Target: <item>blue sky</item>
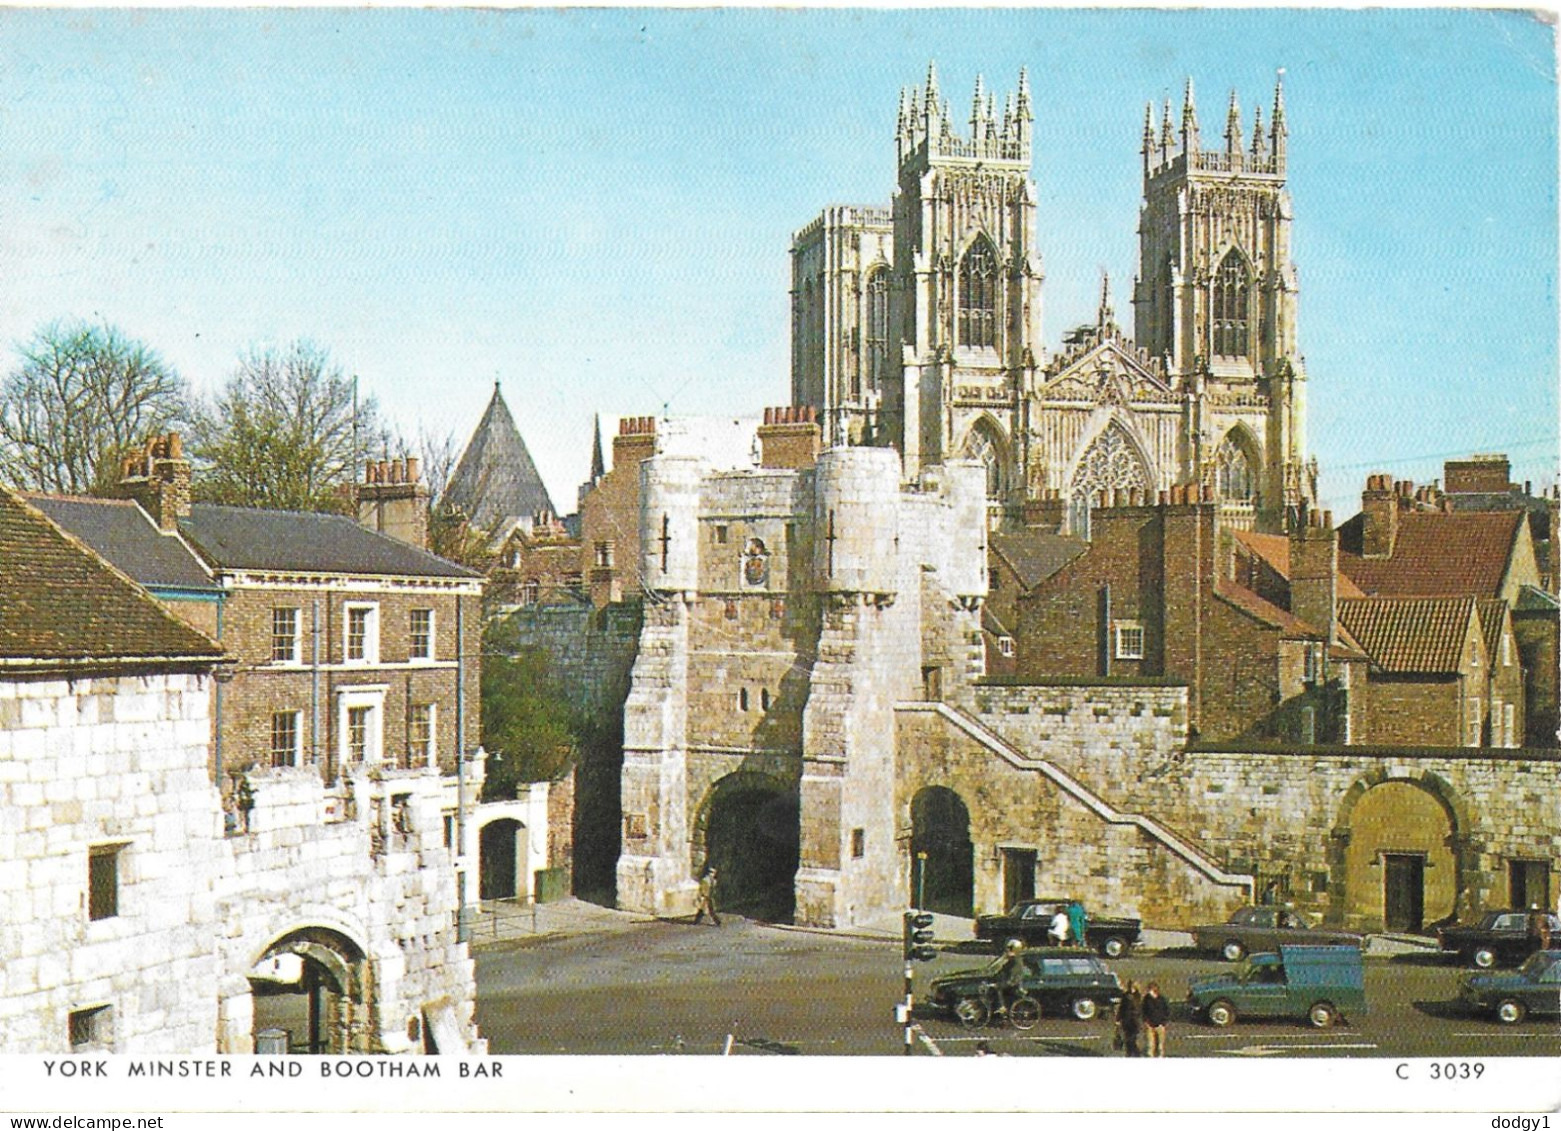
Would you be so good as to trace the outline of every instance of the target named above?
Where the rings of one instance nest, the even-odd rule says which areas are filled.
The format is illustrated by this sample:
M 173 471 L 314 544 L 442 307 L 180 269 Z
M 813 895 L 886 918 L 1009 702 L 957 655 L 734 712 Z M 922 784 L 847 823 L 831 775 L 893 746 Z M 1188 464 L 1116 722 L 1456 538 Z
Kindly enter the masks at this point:
M 828 203 L 890 200 L 897 96 L 937 59 L 944 92 L 962 118 L 977 72 L 1002 94 L 1028 66 L 1036 105 L 1035 160 L 1047 347 L 1093 311 L 1100 270 L 1110 270 L 1124 321 L 1136 252 L 1142 109 L 1195 79 L 1206 138 L 1221 132 L 1230 88 L 1238 90 L 1246 127 L 1285 67 L 1303 347 L 1310 375 L 1310 433 L 1328 503 L 1351 514 L 1368 471 L 1427 481 L 1448 455 L 1506 450 L 1518 479 L 1554 482 L 1557 459 L 1557 137 L 1552 28 L 1523 13 L 1486 11 L 556 10 L 552 11 L 0 11 L 0 343 L 19 342 L 53 317 L 102 317 L 154 346 L 200 388 L 220 382 L 246 347 L 306 336 L 329 348 L 406 430 L 471 431 L 497 378 L 557 502 L 567 508 L 588 468 L 591 413 L 751 413 L 788 399 L 789 237 Z

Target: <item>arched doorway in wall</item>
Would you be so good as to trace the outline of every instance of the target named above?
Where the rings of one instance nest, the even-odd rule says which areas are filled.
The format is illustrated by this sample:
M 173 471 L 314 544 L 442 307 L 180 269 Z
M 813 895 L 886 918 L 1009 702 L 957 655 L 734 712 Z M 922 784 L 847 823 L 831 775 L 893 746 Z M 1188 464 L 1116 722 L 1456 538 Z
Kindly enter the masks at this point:
M 512 899 L 526 892 L 527 856 L 527 831 L 525 825 L 513 818 L 497 818 L 483 825 L 479 832 L 479 896 L 480 900 Z
M 718 909 L 765 921 L 791 921 L 795 908 L 794 884 L 800 855 L 800 809 L 796 789 L 764 774 L 737 772 L 716 781 L 696 815 L 691 866 L 696 878 L 710 865 L 718 869 L 716 900 Z
M 1453 848 L 1457 824 L 1448 803 L 1418 780 L 1384 780 L 1353 792 L 1341 823 L 1348 832 L 1344 855 L 1344 918 L 1346 925 L 1366 930 L 1414 932 L 1454 916 L 1459 889 L 1458 862 Z
M 360 947 L 340 932 L 324 927 L 302 927 L 274 942 L 248 973 L 253 1003 L 253 1029 L 257 1050 L 336 1055 L 376 1051 L 376 1003 L 371 999 L 369 966 Z
M 911 809 L 911 900 L 922 908 L 943 914 L 970 917 L 973 910 L 973 849 L 968 808 L 956 792 L 941 786 L 923 788 L 913 798 Z

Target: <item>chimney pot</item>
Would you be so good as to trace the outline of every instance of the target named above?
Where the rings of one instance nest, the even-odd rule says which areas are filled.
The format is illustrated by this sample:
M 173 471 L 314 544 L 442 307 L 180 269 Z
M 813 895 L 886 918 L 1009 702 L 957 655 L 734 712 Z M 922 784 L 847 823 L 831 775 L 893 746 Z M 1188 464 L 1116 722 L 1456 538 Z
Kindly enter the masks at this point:
M 420 458 L 415 456 L 406 458 L 406 478 L 408 482 L 415 483 L 420 482 Z

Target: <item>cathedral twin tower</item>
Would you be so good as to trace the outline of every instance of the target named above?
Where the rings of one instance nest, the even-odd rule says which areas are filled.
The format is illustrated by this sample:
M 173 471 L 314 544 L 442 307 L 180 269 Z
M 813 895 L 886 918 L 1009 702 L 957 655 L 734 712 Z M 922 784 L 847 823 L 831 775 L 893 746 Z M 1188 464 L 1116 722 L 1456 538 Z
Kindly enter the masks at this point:
M 1129 499 L 1151 500 L 1169 487 L 1195 483 L 1220 499 L 1222 520 L 1237 528 L 1281 530 L 1294 507 L 1315 497 L 1315 468 L 1305 457 L 1305 377 L 1296 339 L 1296 278 L 1290 255 L 1291 202 L 1285 188 L 1287 131 L 1281 73 L 1266 131 L 1259 108 L 1248 144 L 1233 93 L 1222 147 L 1204 148 L 1190 81 L 1177 127 L 1167 100 L 1157 130 L 1153 105 L 1146 112 L 1142 142 L 1143 184 L 1132 340 L 1118 327 L 1105 283 L 1093 321 L 1068 333 L 1058 353 L 1047 357 L 1041 339 L 1042 271 L 1031 168 L 1033 107 L 1025 73 L 1000 111 L 978 77 L 966 135 L 958 134 L 933 68 L 924 87 L 901 96 L 897 130 L 899 182 L 891 207 L 832 206 L 795 236 L 792 251 L 792 398 L 817 410 L 828 444 L 888 444 L 901 451 L 907 473 L 960 457 L 984 463 L 992 508 L 1011 519 L 1088 537 L 1089 507 Z

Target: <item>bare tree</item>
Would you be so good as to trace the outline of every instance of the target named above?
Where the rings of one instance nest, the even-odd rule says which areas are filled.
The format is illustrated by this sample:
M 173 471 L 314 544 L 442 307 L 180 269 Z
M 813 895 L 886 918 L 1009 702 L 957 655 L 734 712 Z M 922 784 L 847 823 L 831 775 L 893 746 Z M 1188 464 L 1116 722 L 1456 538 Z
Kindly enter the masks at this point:
M 150 348 L 108 325 L 72 322 L 48 324 L 20 349 L 21 363 L 0 384 L 0 475 L 15 485 L 39 490 L 78 493 L 105 489 L 117 479 L 120 457 L 151 435 L 188 422 L 187 393 L 183 380 Z
M 352 491 L 360 466 L 383 441 L 374 399 L 357 397 L 354 378 L 347 377 L 322 348 L 302 339 L 285 348 L 258 350 L 245 356 L 215 401 L 202 407 L 196 418 L 191 450 L 198 463 L 193 487 L 197 500 L 265 508 L 344 512 L 352 510 Z

